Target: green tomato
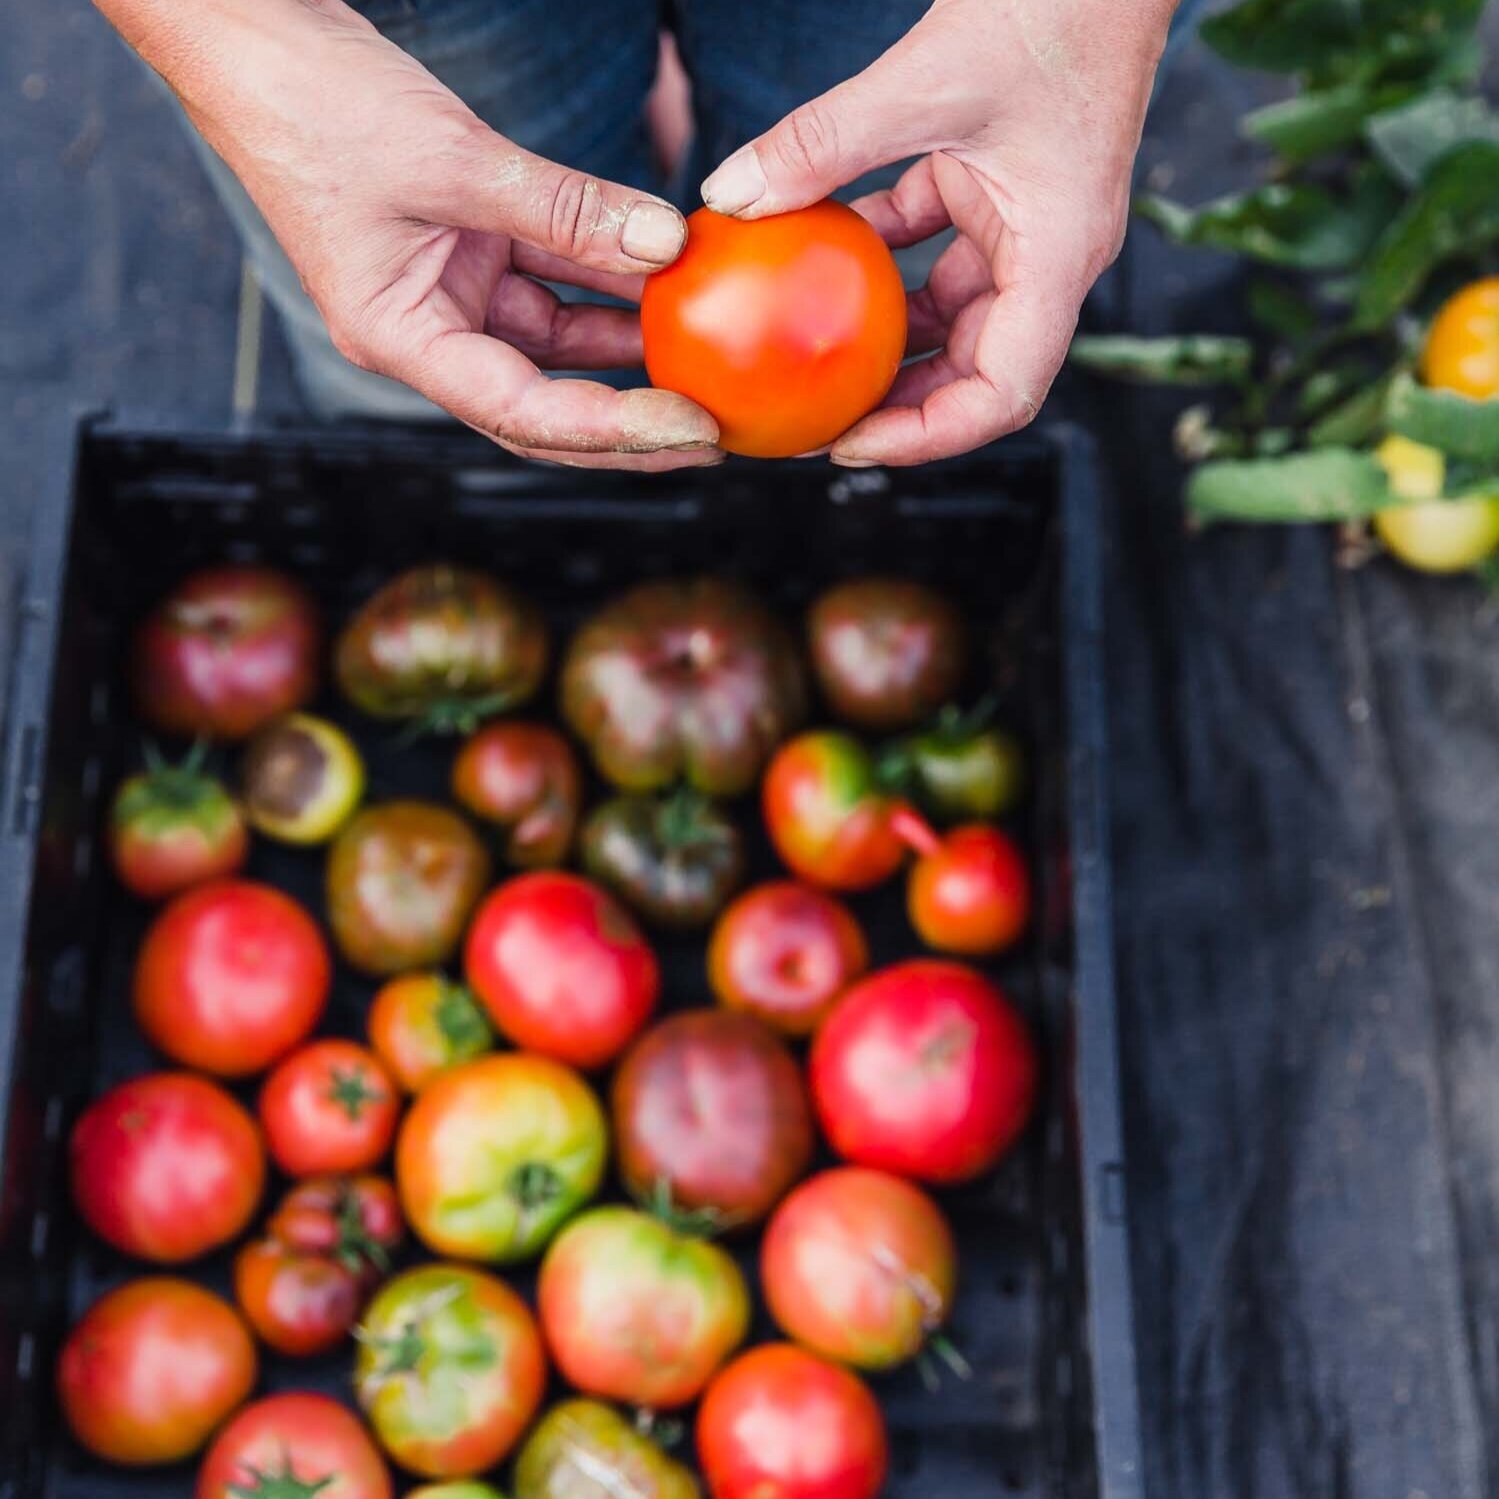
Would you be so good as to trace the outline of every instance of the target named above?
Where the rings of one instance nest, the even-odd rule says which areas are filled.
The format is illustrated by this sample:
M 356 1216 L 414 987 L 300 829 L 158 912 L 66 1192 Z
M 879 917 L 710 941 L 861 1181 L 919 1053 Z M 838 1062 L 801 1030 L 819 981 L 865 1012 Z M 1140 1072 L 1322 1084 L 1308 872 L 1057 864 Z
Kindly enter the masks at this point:
M 573 1399 L 554 1407 L 539 1421 L 521 1449 L 515 1468 L 516 1499 L 682 1499 L 698 1499 L 700 1490 L 691 1472 L 666 1454 L 611 1407 L 593 1400 Z

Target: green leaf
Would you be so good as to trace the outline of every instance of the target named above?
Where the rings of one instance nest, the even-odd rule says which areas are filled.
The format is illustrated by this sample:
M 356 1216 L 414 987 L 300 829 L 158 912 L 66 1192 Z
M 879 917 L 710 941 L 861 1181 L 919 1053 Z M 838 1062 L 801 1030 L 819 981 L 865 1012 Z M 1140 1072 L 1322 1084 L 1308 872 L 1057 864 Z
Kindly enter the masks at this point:
M 1420 385 L 1408 374 L 1403 374 L 1390 386 L 1386 414 L 1389 429 L 1411 440 L 1440 450 L 1450 458 L 1482 465 L 1499 464 L 1499 399 L 1478 400 L 1454 391 L 1433 389 Z
M 1251 281 L 1248 288 L 1247 303 L 1250 315 L 1261 328 L 1291 343 L 1300 343 L 1314 335 L 1323 321 L 1316 306 L 1295 290 L 1275 280 L 1262 277 Z
M 1442 90 L 1380 113 L 1365 124 L 1365 136 L 1380 159 L 1403 184 L 1411 188 L 1423 182 L 1434 165 L 1456 147 L 1478 141 L 1499 143 L 1499 117 L 1483 98 Z
M 1356 447 L 1370 442 L 1385 430 L 1385 413 L 1391 376 L 1367 384 L 1321 416 L 1307 429 L 1306 440 L 1311 448 Z
M 1355 307 L 1355 326 L 1368 330 L 1383 327 L 1419 294 L 1434 270 L 1452 256 L 1476 254 L 1499 239 L 1499 143 L 1480 141 L 1460 146 L 1443 157 L 1432 169 L 1423 187 L 1383 234 L 1361 275 Z
M 1346 448 L 1328 447 L 1315 452 L 1297 453 L 1281 457 L 1207 463 L 1192 473 L 1186 492 L 1187 507 L 1201 520 L 1279 523 L 1323 523 L 1364 517 L 1396 501 L 1383 470 L 1373 456 Z
M 1078 336 L 1071 345 L 1070 362 L 1095 373 L 1140 383 L 1192 386 L 1243 383 L 1250 375 L 1253 347 L 1248 339 L 1191 335 L 1176 337 Z
M 1360 138 L 1370 117 L 1389 110 L 1409 99 L 1416 84 L 1398 83 L 1373 86 L 1362 83 L 1350 83 L 1317 90 L 1309 90 L 1252 112 L 1241 119 L 1241 133 L 1275 151 L 1288 163 L 1295 165 L 1344 147 Z

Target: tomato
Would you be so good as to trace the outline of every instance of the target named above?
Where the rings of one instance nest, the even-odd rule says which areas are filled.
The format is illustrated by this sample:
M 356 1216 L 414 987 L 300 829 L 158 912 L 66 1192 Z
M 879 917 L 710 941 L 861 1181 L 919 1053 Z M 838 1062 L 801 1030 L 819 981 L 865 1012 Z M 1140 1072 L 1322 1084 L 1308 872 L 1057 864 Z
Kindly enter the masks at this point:
M 364 1296 L 359 1276 L 333 1258 L 301 1253 L 271 1238 L 250 1242 L 237 1253 L 233 1268 L 234 1296 L 245 1317 L 261 1340 L 278 1352 L 292 1357 L 308 1357 L 326 1352 L 338 1346 L 356 1323 Z
M 1423 382 L 1434 388 L 1452 390 L 1481 401 L 1499 396 L 1499 276 L 1475 281 L 1458 292 L 1440 309 L 1429 330 L 1420 368 Z
M 967 656 L 965 626 L 956 608 L 941 594 L 918 582 L 897 578 L 867 577 L 839 584 L 819 595 L 808 612 L 808 638 L 812 664 L 825 701 L 837 717 L 862 729 L 889 730 L 915 726 L 945 705 L 962 683 Z
M 226 880 L 198 887 L 175 898 L 158 916 L 143 941 L 136 963 L 133 994 L 136 1019 L 149 1040 L 160 1050 L 180 1063 L 225 1077 L 241 1077 L 263 1070 L 308 1035 L 322 1015 L 331 983 L 331 962 L 322 934 L 307 912 L 280 891 L 252 881 Z
M 201 571 L 188 577 L 144 619 L 135 638 L 132 682 L 139 713 L 153 728 L 186 736 L 241 739 L 264 723 L 309 701 L 316 692 L 320 670 L 321 630 L 315 605 L 300 584 L 273 569 L 245 566 L 224 566 Z
M 347 963 L 364 973 L 377 976 L 442 963 L 457 949 L 466 921 L 490 877 L 491 861 L 480 840 L 461 817 L 444 807 L 418 801 L 395 801 L 361 811 L 338 835 L 330 850 L 326 872 L 327 914 L 338 946 Z
M 414 972 L 389 980 L 377 993 L 369 1011 L 367 1021 L 371 1045 L 397 1084 L 408 1092 L 416 1092 L 441 1071 L 491 1050 L 495 1041 L 488 1022 L 469 989 L 438 972 Z
M 974 724 L 969 716 L 955 710 L 941 714 L 933 727 L 904 738 L 881 760 L 882 768 L 889 767 L 908 787 L 923 809 L 932 816 L 946 822 L 1000 817 L 1017 807 L 1025 786 L 1025 763 L 1022 749 L 1014 737 L 998 728 Z
M 728 1365 L 711 1383 L 697 1417 L 696 1438 L 700 1464 L 712 1499 L 877 1499 L 888 1469 L 888 1436 L 878 1402 L 864 1382 L 848 1370 L 787 1344 L 769 1344 L 750 1350 Z
M 842 994 L 869 966 L 868 947 L 859 924 L 845 905 L 826 893 L 790 880 L 756 886 L 731 904 L 716 925 L 708 947 L 709 982 L 720 1005 L 750 1014 L 789 1037 L 809 1036 Z
M 707 924 L 742 881 L 745 859 L 741 836 L 733 820 L 697 793 L 682 788 L 661 798 L 626 794 L 603 803 L 590 814 L 582 833 L 582 856 L 585 869 L 649 921 L 663 927 L 687 930 Z
M 750 222 L 700 209 L 687 219 L 687 244 L 672 265 L 648 277 L 640 305 L 645 364 L 653 385 L 681 393 L 711 412 L 720 425 L 720 444 L 728 451 L 754 457 L 792 457 L 826 446 L 879 404 L 890 388 L 906 350 L 906 292 L 892 254 L 875 230 L 850 208 L 830 200 Z
M 298 713 L 280 718 L 260 729 L 249 743 L 244 756 L 243 782 L 246 811 L 254 828 L 270 837 L 294 845 L 315 845 L 329 840 L 353 813 L 365 790 L 365 768 L 358 750 L 347 734 L 327 720 Z
M 439 1264 L 412 1269 L 390 1280 L 373 1298 L 360 1330 L 354 1375 L 356 1394 L 380 1442 L 400 1466 L 423 1477 L 450 1478 L 473 1476 L 500 1463 L 535 1415 L 546 1387 L 547 1369 L 542 1342 L 531 1313 L 519 1296 L 500 1280 L 471 1268 Z
M 549 1348 L 562 1375 L 581 1392 L 653 1409 L 685 1405 L 697 1397 L 721 1362 L 743 1341 L 749 1327 L 750 1303 L 743 1277 L 733 1260 L 721 1247 L 682 1234 L 655 1217 L 624 1206 L 592 1208 L 564 1229 L 549 1248 L 542 1265 L 537 1294 L 538 1310 Z
M 810 1059 L 810 1080 L 817 1114 L 831 1146 L 846 1159 L 935 1183 L 967 1181 L 992 1167 L 1025 1127 L 1036 1095 L 1038 1062 L 1025 1024 L 997 987 L 973 970 L 952 961 L 916 960 L 895 964 L 863 980 L 848 993 L 817 1034 Z
M 581 772 L 572 748 L 561 734 L 543 724 L 504 722 L 486 726 L 467 739 L 455 759 L 452 774 L 452 796 L 474 816 L 499 826 L 506 833 L 505 856 L 509 863 L 524 868 L 557 866 L 565 862 L 573 841 L 582 802 Z
M 415 1233 L 436 1253 L 503 1264 L 528 1258 L 539 1252 L 563 1221 L 598 1191 L 607 1163 L 607 1128 L 602 1108 L 589 1086 L 572 1070 L 545 1057 L 505 1052 L 460 1064 L 434 1078 L 415 1099 L 402 1126 L 397 1144 L 396 1179 L 405 1213 Z
M 88 1226 L 105 1241 L 127 1254 L 167 1265 L 191 1260 L 237 1237 L 251 1221 L 263 1189 L 266 1163 L 259 1135 L 250 1114 L 219 1085 L 185 1073 L 156 1073 L 121 1084 L 91 1104 L 76 1123 L 70 1142 L 71 1185 L 75 1203 Z
M 1031 911 L 1030 879 L 1024 857 L 1009 838 L 998 829 L 981 823 L 957 827 L 939 840 L 933 834 L 910 871 L 907 896 L 908 912 L 912 925 L 925 944 L 940 951 L 971 956 L 995 954 L 1013 945 L 1025 930 Z
M 421 1485 L 407 1492 L 407 1499 L 506 1499 L 500 1490 L 489 1484 L 478 1480 L 461 1479 L 452 1481 Z
M 889 1369 L 917 1355 L 948 1318 L 956 1285 L 956 1256 L 951 1232 L 938 1206 L 918 1187 L 884 1172 L 845 1167 L 823 1172 L 798 1187 L 777 1209 L 766 1229 L 761 1248 L 761 1283 L 770 1314 L 786 1334 L 820 1355 L 869 1370 Z
M 699 1009 L 673 1016 L 646 1033 L 627 1053 L 615 1077 L 611 1102 L 623 1184 L 640 1200 L 707 1216 L 716 1227 L 735 1227 L 760 1220 L 808 1168 L 814 1143 L 810 1110 L 797 1063 L 776 1035 L 751 1016 Z
M 403 1239 L 404 1226 L 395 1189 L 389 1181 L 372 1175 L 314 1177 L 293 1185 L 266 1223 L 266 1235 L 297 1251 L 329 1255 L 355 1272 L 369 1285 L 388 1267 L 390 1255 Z
M 699 1499 L 699 1489 L 690 1471 L 670 1457 L 612 1408 L 594 1400 L 572 1399 L 552 1407 L 533 1429 L 521 1449 L 514 1470 L 515 1499 Z
M 174 1463 L 200 1450 L 214 1429 L 251 1394 L 258 1370 L 254 1344 L 243 1322 L 222 1299 L 191 1282 L 165 1276 L 132 1281 L 98 1299 L 66 1338 L 58 1360 L 57 1379 L 61 1408 L 77 1440 L 106 1462 L 133 1466 Z
M 531 603 L 478 571 L 440 564 L 411 568 L 386 584 L 359 609 L 336 641 L 334 667 L 339 686 L 350 701 L 373 717 L 412 720 L 433 730 L 471 732 L 484 717 L 521 705 L 536 693 L 545 675 L 549 652 L 545 624 Z
M 294 1177 L 369 1169 L 386 1156 L 394 1136 L 399 1110 L 397 1086 L 373 1052 L 349 1040 L 323 1038 L 298 1049 L 281 1061 L 265 1080 L 259 1096 L 259 1115 L 271 1156 L 283 1172 Z
M 1445 498 L 1446 458 L 1440 451 L 1392 434 L 1375 451 L 1396 494 L 1412 503 L 1386 508 L 1375 513 L 1372 524 L 1387 549 L 1405 565 L 1420 571 L 1436 574 L 1459 573 L 1475 566 L 1499 548 L 1499 495 L 1477 493 L 1461 498 Z
M 347 1408 L 325 1395 L 307 1392 L 275 1394 L 247 1406 L 217 1435 L 199 1470 L 194 1499 L 356 1499 L 393 1499 L 394 1491 L 386 1465 L 359 1420 Z
M 750 790 L 773 749 L 806 715 L 806 683 L 794 639 L 784 625 L 749 590 L 719 579 L 700 578 L 641 584 L 608 605 L 582 627 L 571 642 L 561 672 L 561 706 L 568 723 L 590 749 L 599 772 L 617 787 L 633 791 L 661 790 L 681 781 L 710 796 L 734 796 Z
M 141 899 L 159 900 L 191 886 L 235 874 L 248 858 L 249 838 L 241 810 L 219 780 L 200 770 L 195 754 L 180 766 L 155 766 L 122 782 L 112 805 L 108 838 L 113 865 L 122 884 Z
M 465 976 L 499 1031 L 518 1046 L 550 1056 L 587 1070 L 609 1063 L 644 1025 L 656 1007 L 661 975 L 655 954 L 633 921 L 609 894 L 582 878 L 564 873 L 536 872 L 514 878 L 488 895 L 470 927 L 465 954 Z
M 827 888 L 852 891 L 873 887 L 893 875 L 905 859 L 906 847 L 899 829 L 908 809 L 880 787 L 872 757 L 858 741 L 843 732 L 823 730 L 803 734 L 781 747 L 771 762 L 762 787 L 762 808 L 767 830 L 782 861 L 800 878 Z

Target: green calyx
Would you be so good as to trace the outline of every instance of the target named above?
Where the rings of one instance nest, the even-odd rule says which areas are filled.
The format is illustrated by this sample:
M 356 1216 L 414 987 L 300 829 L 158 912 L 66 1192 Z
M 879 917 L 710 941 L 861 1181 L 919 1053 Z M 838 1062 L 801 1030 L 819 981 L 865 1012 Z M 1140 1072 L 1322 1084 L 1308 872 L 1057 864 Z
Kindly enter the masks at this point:
M 486 721 L 517 705 L 523 697 L 512 688 L 502 688 L 482 695 L 445 698 L 429 704 L 412 718 L 400 735 L 400 742 L 407 743 L 428 735 L 449 736 L 470 736 Z
M 221 783 L 203 770 L 207 749 L 206 742 L 197 740 L 180 763 L 174 765 L 164 760 L 159 750 L 149 743 L 145 748 L 146 771 L 126 782 L 116 803 L 115 814 L 117 820 L 123 822 L 151 812 L 168 812 L 196 814 L 226 812 L 232 809 L 232 802 Z
M 246 1466 L 250 1482 L 231 1484 L 227 1492 L 236 1499 L 313 1499 L 335 1482 L 338 1475 L 330 1474 L 316 1481 L 305 1481 L 297 1478 L 293 1470 L 291 1455 L 288 1450 L 283 1456 L 281 1469 L 278 1473 Z
M 642 1210 L 675 1232 L 687 1238 L 711 1239 L 732 1229 L 737 1221 L 734 1216 L 714 1207 L 691 1208 L 674 1200 L 670 1182 L 664 1177 L 658 1177 L 648 1193 L 637 1199 Z
M 709 800 L 689 784 L 684 783 L 658 802 L 655 812 L 653 828 L 654 838 L 664 852 L 720 843 L 732 836 Z
M 444 1040 L 456 1056 L 470 1056 L 486 1050 L 493 1042 L 492 1031 L 469 989 L 464 985 L 442 980 L 432 1017 Z
M 390 1258 L 384 1246 L 372 1237 L 366 1228 L 357 1193 L 346 1189 L 341 1195 L 336 1212 L 338 1238 L 333 1257 L 353 1273 L 362 1274 L 369 1266 L 383 1273 L 390 1269 Z
M 565 1190 L 565 1182 L 554 1168 L 542 1162 L 527 1162 L 516 1168 L 508 1180 L 507 1190 L 519 1207 L 523 1215 L 533 1214 L 550 1206 Z
M 382 1102 L 386 1096 L 383 1090 L 371 1084 L 363 1068 L 340 1069 L 335 1067 L 330 1070 L 330 1082 L 326 1095 L 328 1099 L 342 1108 L 349 1119 L 358 1122 L 369 1104 Z

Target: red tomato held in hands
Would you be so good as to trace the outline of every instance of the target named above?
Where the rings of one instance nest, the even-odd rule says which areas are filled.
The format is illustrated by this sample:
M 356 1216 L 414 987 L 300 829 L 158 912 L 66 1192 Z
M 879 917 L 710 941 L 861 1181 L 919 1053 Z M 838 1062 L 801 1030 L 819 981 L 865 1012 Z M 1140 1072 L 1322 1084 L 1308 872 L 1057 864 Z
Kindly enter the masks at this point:
M 155 728 L 184 736 L 241 739 L 274 717 L 303 705 L 316 693 L 322 636 L 315 605 L 300 583 L 269 568 L 226 565 L 194 573 L 161 602 L 143 622 L 136 637 L 133 673 L 136 702 L 143 718 Z
M 788 1344 L 770 1344 L 752 1349 L 727 1366 L 710 1385 L 697 1417 L 696 1438 L 700 1464 L 712 1499 L 877 1499 L 888 1467 L 888 1439 L 879 1404 L 867 1386 L 850 1371 Z
M 869 968 L 868 946 L 853 913 L 832 896 L 793 881 L 775 881 L 745 892 L 724 911 L 713 932 L 708 949 L 709 982 L 720 1005 L 750 1014 L 789 1038 L 809 1036 L 848 986 Z
M 1025 1024 L 994 984 L 967 966 L 935 959 L 898 963 L 865 979 L 845 996 L 818 1034 L 811 1054 L 810 1075 L 815 1106 L 830 1145 L 847 1160 L 938 1184 L 966 1181 L 993 1167 L 1029 1120 L 1037 1085 L 1037 1057 Z
M 331 962 L 324 939 L 311 917 L 286 894 L 257 882 L 233 880 L 202 886 L 177 897 L 156 918 L 141 947 L 133 980 L 136 1021 L 155 1047 L 182 1064 L 225 1077 L 241 1077 L 263 1070 L 306 1036 L 321 1018 L 331 982 Z
M 955 1289 L 957 1260 L 951 1232 L 938 1206 L 917 1187 L 887 1173 L 855 1168 L 839 1168 L 821 1173 L 800 1186 L 779 1207 L 767 1227 L 761 1247 L 761 1281 L 768 1308 L 779 1326 L 793 1339 L 820 1354 L 867 1370 L 889 1369 L 917 1355 L 948 1318 Z
M 133 1281 L 99 1298 L 69 1334 L 59 1357 L 57 1375 L 60 1403 L 71 1430 L 84 1447 L 107 1462 L 131 1466 L 175 1463 L 200 1449 L 216 1427 L 250 1395 L 256 1379 L 257 1357 L 249 1331 L 227 1302 L 191 1282 L 167 1276 Z
M 907 327 L 905 290 L 889 248 L 869 224 L 845 205 L 830 201 L 748 222 L 702 209 L 689 216 L 687 244 L 674 264 L 648 277 L 640 306 L 646 368 L 654 385 L 683 394 L 711 412 L 720 425 L 720 444 L 730 452 L 759 457 L 794 457 L 830 443 L 876 406 L 890 389 L 905 351 Z
M 520 1048 L 541 1053 L 586 1070 L 605 1066 L 646 1023 L 657 1002 L 660 978 L 656 956 L 639 929 L 613 897 L 580 876 L 539 871 L 512 879 L 490 894 L 480 907 L 467 936 L 465 975 L 498 1029 Z
M 956 828 L 939 840 L 934 836 L 911 869 L 907 894 L 908 913 L 913 926 L 927 947 L 963 956 L 993 955 L 1011 947 L 1024 932 L 1031 910 L 1030 882 L 1025 860 L 1012 841 L 1001 830 L 981 823 Z
M 188 764 L 152 769 L 127 779 L 118 790 L 111 809 L 109 843 L 112 860 L 121 883 L 141 899 L 158 900 L 205 881 L 234 875 L 244 864 L 250 844 L 241 810 L 220 782 L 193 767 L 190 756 Z
M 374 1166 L 389 1152 L 399 1113 L 398 1088 L 374 1053 L 356 1043 L 338 1038 L 315 1041 L 289 1055 L 270 1073 L 260 1092 L 259 1111 L 270 1154 L 282 1171 L 291 1176 L 360 1171 Z
M 358 1418 L 337 1401 L 321 1394 L 296 1392 L 273 1395 L 245 1407 L 216 1437 L 199 1470 L 194 1499 L 289 1499 L 315 1495 L 317 1499 L 393 1499 L 394 1491 L 387 1467 Z
M 166 1265 L 191 1260 L 237 1237 L 253 1216 L 264 1186 L 265 1162 L 259 1134 L 248 1112 L 221 1087 L 188 1073 L 157 1073 L 122 1084 L 91 1104 L 75 1125 L 70 1146 L 72 1192 L 81 1215 L 94 1233 L 125 1253 Z

